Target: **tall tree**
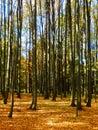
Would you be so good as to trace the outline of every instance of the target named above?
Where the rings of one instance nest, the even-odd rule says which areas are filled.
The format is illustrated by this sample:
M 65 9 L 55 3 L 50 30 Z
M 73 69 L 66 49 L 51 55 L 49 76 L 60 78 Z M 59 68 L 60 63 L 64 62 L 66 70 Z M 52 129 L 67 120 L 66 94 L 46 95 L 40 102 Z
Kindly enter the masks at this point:
M 62 31 L 61 22 L 64 22 L 62 21 L 61 21 L 61 17 L 63 21 L 63 16 L 61 16 L 61 12 L 63 15 L 61 8 L 63 8 L 61 1 L 59 0 L 58 9 L 58 56 L 57 67 L 58 65 L 57 70 L 58 68 L 57 73 L 58 87 L 58 89 L 61 94 L 61 99 L 62 97 L 62 85 L 63 87 L 62 82 L 63 84 L 62 77 L 62 54 L 63 56 L 62 47 L 62 40 L 63 42 Z M 59 90 L 59 88 L 60 88 L 60 89 Z
M 76 0 L 76 42 L 77 56 L 77 62 L 76 60 L 77 64 L 77 67 L 76 65 L 77 69 L 77 73 L 76 71 L 77 77 L 77 81 L 76 79 L 77 82 L 76 87 L 77 85 L 76 91 L 77 89 L 77 111 L 75 112 L 77 112 L 76 115 L 77 117 L 78 115 L 78 109 L 81 109 L 81 92 L 80 79 L 80 32 L 79 34 L 80 30 L 80 26 L 79 22 L 80 18 L 80 9 L 79 2 L 80 1 Z
M 87 14 L 87 35 L 88 49 L 88 99 L 87 106 L 90 107 L 91 106 L 92 92 L 91 79 L 91 41 L 90 28 L 91 24 L 90 26 L 91 22 L 90 13 L 91 8 L 90 10 L 91 6 L 91 0 L 90 2 L 86 0 L 86 4 Z
M 33 71 L 32 69 L 33 73 L 33 77 L 32 75 L 33 82 L 32 89 L 32 103 L 30 107 L 30 109 L 35 110 L 36 110 L 37 102 L 37 69 L 36 64 L 37 66 L 36 62 L 37 64 L 36 60 L 37 60 L 36 54 L 37 46 L 37 7 L 36 0 L 34 2 L 34 28 L 32 28 L 32 43 L 33 41 L 32 50 L 32 60 L 33 68 L 32 66 Z M 31 14 L 33 13 L 32 6 L 32 5 L 31 2 L 32 4 L 31 0 L 30 0 Z M 34 32 L 34 37 L 33 34 L 33 30 Z
M 4 0 L 3 3 L 4 17 L 3 16 L 4 22 L 4 53 L 3 57 L 4 55 L 3 60 L 4 65 L 3 78 L 3 95 L 5 95 L 5 82 L 6 68 L 6 0 Z
M 7 61 L 6 71 L 5 80 L 5 91 L 4 100 L 4 104 L 8 103 L 7 102 L 8 94 L 10 82 L 10 45 L 11 44 L 7 43 L 7 51 L 6 56 L 7 54 L 6 58 L 7 56 L 6 60 L 7 58 L 6 62 Z M 8 21 L 7 19 L 8 26 L 7 31 L 8 35 L 7 33 L 8 37 L 8 42 L 10 39 L 10 34 L 9 36 L 10 32 L 10 28 L 9 24 L 10 20 L 10 14 L 11 16 L 10 11 L 10 1 L 8 1 L 8 11 L 7 9 L 8 13 Z
M 12 80 L 16 77 L 15 76 L 13 73 L 15 72 L 13 68 L 14 67 L 15 69 L 16 63 L 14 66 L 14 61 L 12 60 L 16 57 L 13 57 L 12 47 L 13 43 L 13 31 L 14 27 L 13 24 L 14 26 L 13 22 L 14 24 L 13 17 L 13 11 L 12 7 L 13 3 L 12 0 L 11 1 L 10 5 L 11 3 L 10 7 L 11 5 L 10 9 L 11 13 L 11 19 L 10 23 L 11 21 L 10 32 L 10 38 L 9 51 L 10 53 L 9 54 L 10 58 L 9 56 L 10 67 L 9 65 L 10 71 L 10 83 L 11 97 L 11 106 L 10 111 L 8 117 L 12 117 L 13 112 L 14 100 L 14 81 L 16 80 Z
M 48 72 L 47 59 L 48 51 L 47 53 L 48 49 L 48 8 L 49 4 L 48 6 L 48 0 L 45 1 L 46 5 L 46 10 L 45 8 L 46 12 L 46 25 L 45 30 L 46 28 L 45 32 L 46 30 L 45 35 L 46 35 L 45 46 L 45 68 L 44 66 L 45 72 L 45 78 L 44 76 L 45 80 L 45 96 L 44 94 L 45 97 L 43 98 L 48 99 L 49 97 L 49 93 L 48 80 L 48 73 L 46 72 Z
M 53 74 L 53 99 L 51 100 L 55 101 L 56 99 L 56 90 L 57 92 L 56 88 L 55 79 L 56 79 L 55 74 L 55 62 L 56 58 L 55 45 L 55 6 L 54 8 L 55 4 L 55 0 L 52 0 L 52 32 L 53 44 L 52 48 L 53 54 L 53 62 L 52 66 Z
M 68 14 L 69 26 L 69 32 L 70 42 L 71 46 L 70 44 L 71 48 L 71 66 L 70 64 L 71 72 L 71 106 L 75 106 L 75 93 L 76 89 L 75 80 L 75 62 L 74 53 L 72 41 L 72 15 L 71 2 L 70 0 L 67 1 L 68 10 Z
M 67 30 L 68 27 L 67 22 L 68 22 L 67 19 L 68 19 L 67 14 L 68 14 L 67 11 L 68 11 L 67 6 L 67 1 L 65 4 L 65 47 L 64 60 L 65 60 L 64 63 L 64 72 L 65 70 L 64 75 L 64 97 L 66 97 L 67 85 L 67 33 L 68 35 Z
M 49 58 L 48 62 L 49 62 L 48 75 L 48 87 L 50 91 L 51 88 L 51 41 L 50 37 L 51 39 L 50 32 L 50 23 L 51 25 L 50 16 L 50 0 L 47 1 L 48 11 L 48 32 L 49 46 Z
M 17 50 L 18 48 L 17 53 L 18 62 L 17 60 L 18 64 L 17 72 L 18 80 L 18 87 L 17 85 L 18 89 L 18 92 L 17 92 L 19 99 L 21 96 L 20 97 L 21 87 L 21 42 L 22 28 L 22 21 L 23 13 L 22 15 L 23 11 L 22 12 L 23 8 L 23 4 L 22 0 L 18 0 L 17 14 L 17 32 L 18 30 L 17 42 L 18 47 Z
M 1 4 L 0 9 L 1 7 L 0 14 L 1 14 L 0 17 L 0 90 L 2 94 L 2 86 L 3 88 L 2 83 L 2 0 L 1 0 Z

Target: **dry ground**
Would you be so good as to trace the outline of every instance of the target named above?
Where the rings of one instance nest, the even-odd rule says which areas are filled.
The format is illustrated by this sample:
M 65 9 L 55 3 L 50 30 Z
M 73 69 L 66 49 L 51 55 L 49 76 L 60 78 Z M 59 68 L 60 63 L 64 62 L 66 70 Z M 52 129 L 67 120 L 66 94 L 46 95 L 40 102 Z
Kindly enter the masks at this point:
M 38 110 L 34 111 L 28 109 L 30 105 L 31 101 L 31 95 L 27 94 L 22 94 L 22 98 L 20 99 L 16 98 L 16 95 L 15 98 L 15 103 L 14 107 L 13 118 L 11 119 L 7 118 L 10 107 L 10 99 L 8 100 L 8 104 L 6 105 L 5 106 L 2 102 L 2 98 L 0 98 L 0 130 L 98 130 L 98 99 L 96 103 L 95 102 L 93 99 L 92 103 L 92 107 L 90 108 L 85 107 L 83 103 L 83 110 L 79 111 L 79 116 L 80 117 L 76 118 L 76 108 L 74 107 L 75 108 L 70 107 L 70 100 L 69 98 L 63 99 L 57 98 L 57 101 L 55 102 L 51 101 L 51 99 L 47 100 L 44 100 L 43 97 L 38 97 L 37 109 Z

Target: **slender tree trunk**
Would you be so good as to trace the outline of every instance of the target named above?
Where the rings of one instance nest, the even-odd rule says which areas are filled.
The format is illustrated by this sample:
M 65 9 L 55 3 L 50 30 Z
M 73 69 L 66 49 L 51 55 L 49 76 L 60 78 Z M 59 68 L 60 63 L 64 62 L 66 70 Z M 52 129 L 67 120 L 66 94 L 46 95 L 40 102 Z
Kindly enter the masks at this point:
M 76 90 L 75 79 L 75 72 L 74 74 L 75 68 L 74 55 L 73 51 L 74 53 L 73 49 L 72 38 L 72 20 L 71 7 L 71 1 L 69 0 L 67 0 L 68 12 L 70 13 L 68 13 L 69 27 L 69 32 L 71 47 L 71 66 L 70 64 L 71 72 L 71 106 L 75 106 L 75 94 Z
M 1 12 L 0 19 L 0 90 L 3 95 L 2 90 L 2 3 L 1 5 L 1 10 L 0 14 Z M 1 4 L 2 2 L 2 0 L 1 0 Z
M 90 22 L 91 24 L 90 17 L 90 8 L 91 2 L 89 2 L 86 0 L 87 16 L 87 32 L 88 36 L 87 34 L 88 49 L 88 99 L 87 106 L 90 107 L 91 107 L 92 91 L 91 80 L 91 42 L 90 37 L 91 39 L 90 32 Z
M 49 99 L 49 94 L 48 81 L 48 72 L 47 59 L 47 52 L 48 48 L 47 50 L 48 43 L 48 39 L 47 41 L 48 37 L 47 33 L 48 35 L 48 29 L 47 31 L 48 25 L 48 5 L 47 0 L 46 1 L 46 34 L 45 47 L 45 78 L 44 76 L 45 80 L 45 93 L 44 97 L 45 99 Z
M 7 104 L 8 93 L 9 89 L 10 77 L 10 46 L 8 42 L 7 45 L 8 43 L 7 48 L 7 54 L 6 52 L 7 56 L 7 64 L 6 69 L 5 82 L 5 93 L 4 100 L 4 104 Z M 7 19 L 8 25 L 7 31 L 8 35 L 8 41 L 10 39 L 9 36 L 10 33 L 9 28 L 10 30 L 9 25 L 9 16 L 8 14 L 8 21 Z M 8 11 L 7 9 L 8 13 L 9 15 L 10 4 L 10 1 L 8 1 Z
M 17 15 L 17 21 L 18 27 L 17 25 L 18 33 L 18 69 L 17 67 L 18 71 L 17 69 L 18 75 L 18 93 L 17 91 L 18 98 L 21 98 L 21 94 L 20 96 L 21 90 L 21 42 L 22 28 L 22 11 L 23 5 L 22 0 L 18 0 L 18 4 Z
M 61 48 L 60 35 L 60 0 L 59 0 L 58 9 L 58 53 L 57 66 L 57 80 L 58 84 L 57 82 L 58 86 L 58 94 L 62 93 L 61 92 L 61 90 L 60 87 L 61 89 L 60 82 L 61 82 L 60 79 L 60 62 L 61 58 L 60 60 L 61 56 L 60 58 Z
M 57 90 L 56 89 L 55 78 L 56 80 L 55 75 L 55 62 L 56 58 L 55 45 L 55 11 L 54 7 L 55 3 L 55 0 L 53 0 L 52 3 L 52 22 L 53 26 L 52 27 L 53 31 L 52 29 L 53 37 L 53 99 L 51 100 L 55 101 L 56 99 L 56 92 Z
M 49 46 L 49 64 L 48 73 L 49 71 L 48 78 L 48 87 L 50 91 L 51 88 L 51 81 L 50 83 L 51 79 L 51 76 L 50 78 L 51 72 L 51 42 L 50 37 L 51 39 L 50 35 L 50 23 L 51 25 L 50 20 L 50 0 L 48 0 L 48 4 L 47 2 L 48 6 L 48 24 L 49 22 L 48 26 L 48 30 L 49 32 L 48 32 Z M 50 95 L 49 94 L 49 96 L 50 96 Z
M 40 87 L 40 91 L 43 95 L 44 92 L 43 90 L 44 88 L 44 38 L 43 29 L 44 31 L 43 26 L 44 28 L 43 24 L 42 11 L 42 4 L 40 0 L 40 12 L 41 18 L 40 19 L 41 27 L 40 32 L 41 46 L 41 80 Z
M 80 12 L 79 1 L 77 0 L 76 3 L 76 28 L 77 26 L 76 31 L 76 41 L 77 55 L 77 85 L 76 83 L 77 89 L 77 111 L 76 116 L 78 116 L 78 109 L 81 109 L 81 92 L 80 79 L 80 41 L 79 43 L 80 39 L 80 24 L 79 26 Z
M 31 18 L 29 16 L 29 46 L 28 59 L 28 83 L 29 93 L 33 92 L 32 91 L 32 65 L 31 67 L 32 59 L 31 60 L 32 53 L 31 55 L 32 51 L 31 53 L 32 49 L 31 51 L 32 45 L 31 47 L 32 41 L 32 32 L 31 28 L 32 24 L 31 26 L 32 21 L 31 23 Z
M 25 88 L 26 94 L 28 91 L 28 84 L 27 86 L 28 82 L 28 67 L 27 66 L 28 66 L 27 53 L 27 42 L 28 42 L 26 38 L 26 47 L 25 45 L 26 50 L 26 68 L 25 72 L 26 78 L 26 83 Z
M 9 53 L 10 57 L 10 60 L 9 58 L 10 62 L 10 82 L 11 96 L 11 106 L 10 111 L 8 117 L 11 118 L 13 113 L 14 101 L 14 86 L 15 78 L 15 74 L 16 70 L 15 72 L 16 65 L 14 61 L 15 56 L 14 58 L 12 50 L 13 40 L 13 28 L 14 30 L 13 21 L 14 23 L 13 19 L 12 6 L 12 0 L 11 1 L 11 21 L 10 34 L 10 55 Z
M 68 16 L 66 15 L 68 14 L 67 11 L 67 3 L 66 1 L 65 10 L 65 59 L 64 68 L 65 72 L 64 79 L 64 97 L 66 97 L 67 87 L 67 81 L 66 83 L 67 79 L 67 27 L 68 29 L 67 20 Z
M 4 65 L 3 78 L 3 94 L 5 97 L 5 82 L 6 68 L 6 0 L 3 1 L 4 11 L 4 57 L 3 58 L 4 62 L 3 60 Z
M 32 103 L 30 107 L 30 109 L 35 110 L 36 110 L 37 104 L 37 69 L 36 64 L 37 66 L 36 61 L 37 58 L 36 55 L 37 39 L 37 16 L 36 18 L 37 14 L 37 7 L 36 0 L 35 0 L 35 4 L 34 15 L 34 39 L 33 38 L 33 34 L 32 36 L 32 40 L 34 40 L 34 44 L 32 47 L 32 57 L 33 55 L 32 61 L 33 67 L 31 68 L 33 68 L 32 72 L 33 70 L 33 75 L 32 80 L 33 78 L 32 92 Z M 32 5 L 30 3 L 31 8 L 31 12 L 32 10 Z M 32 30 L 32 35 L 33 33 L 33 28 Z
M 98 25 L 97 27 L 98 22 L 97 24 L 98 18 L 98 9 L 97 11 L 97 15 L 95 16 L 97 16 L 94 22 L 95 22 L 95 31 L 96 45 L 96 55 L 94 59 L 95 60 L 94 63 L 95 61 L 95 65 L 96 67 L 97 58 L 97 54 L 98 40 Z M 96 83 L 97 77 L 97 72 L 95 70 L 94 75 L 94 89 L 95 101 L 96 103 L 96 97 L 97 93 L 96 93 L 97 81 Z M 97 1 L 97 6 L 98 4 L 98 0 Z

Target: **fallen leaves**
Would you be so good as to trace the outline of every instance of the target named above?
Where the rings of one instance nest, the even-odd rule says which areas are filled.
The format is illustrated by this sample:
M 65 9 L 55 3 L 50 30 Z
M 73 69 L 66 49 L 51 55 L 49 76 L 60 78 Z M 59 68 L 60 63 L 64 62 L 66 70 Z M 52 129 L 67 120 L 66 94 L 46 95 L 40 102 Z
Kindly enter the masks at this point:
M 34 111 L 28 109 L 30 105 L 32 99 L 31 95 L 27 94 L 22 94 L 22 98 L 20 99 L 17 98 L 17 96 L 15 96 L 15 103 L 14 107 L 13 118 L 11 119 L 7 118 L 10 107 L 10 99 L 8 99 L 8 105 L 0 104 L 0 130 L 47 130 L 45 129 L 50 130 L 97 130 L 98 128 L 98 105 L 95 105 L 95 103 L 93 99 L 92 106 L 91 108 L 90 108 L 83 106 L 83 110 L 79 111 L 79 116 L 77 119 L 75 114 L 76 112 L 76 108 L 74 107 L 69 106 L 70 99 L 68 98 L 61 99 L 59 98 L 58 97 L 56 102 L 51 101 L 51 99 L 47 100 L 44 100 L 43 97 L 38 97 L 37 109 L 38 110 Z M 0 103 L 2 100 L 1 98 Z M 98 100 L 97 101 L 98 103 Z

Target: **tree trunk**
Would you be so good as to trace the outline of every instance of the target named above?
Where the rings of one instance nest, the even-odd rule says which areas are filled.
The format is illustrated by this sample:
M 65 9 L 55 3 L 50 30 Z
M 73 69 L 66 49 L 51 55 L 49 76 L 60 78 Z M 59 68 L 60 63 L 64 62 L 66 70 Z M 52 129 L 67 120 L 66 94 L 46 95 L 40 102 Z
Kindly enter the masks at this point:
M 91 2 L 89 2 L 86 0 L 86 4 L 87 14 L 87 32 L 88 36 L 87 34 L 88 49 L 88 99 L 87 106 L 90 107 L 91 107 L 92 91 L 91 80 L 91 47 L 90 34 L 90 22 L 91 24 L 90 19 L 90 8 Z
M 37 58 L 36 55 L 37 39 L 37 17 L 36 19 L 37 13 L 37 7 L 36 0 L 35 0 L 35 4 L 34 15 L 34 40 L 33 38 L 33 34 L 32 37 L 32 41 L 34 41 L 34 45 L 32 47 L 32 57 L 33 55 L 32 62 L 33 66 L 32 67 L 33 71 L 32 69 L 33 73 L 33 75 L 32 80 L 33 78 L 32 92 L 32 103 L 30 107 L 30 109 L 35 110 L 36 110 L 37 104 L 37 69 L 36 64 L 37 66 L 36 61 Z M 31 10 L 32 12 L 32 6 L 30 2 Z M 32 29 L 32 35 L 33 33 L 33 27 Z
M 53 51 L 53 65 L 52 63 L 53 67 L 52 70 L 53 68 L 53 96 L 52 100 L 55 101 L 56 101 L 56 93 L 57 89 L 56 91 L 55 78 L 55 62 L 56 58 L 55 45 L 55 11 L 54 7 L 55 3 L 55 0 L 53 0 L 52 3 L 52 22 L 53 26 L 52 26 L 53 40 L 53 49 L 52 47 Z

